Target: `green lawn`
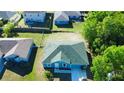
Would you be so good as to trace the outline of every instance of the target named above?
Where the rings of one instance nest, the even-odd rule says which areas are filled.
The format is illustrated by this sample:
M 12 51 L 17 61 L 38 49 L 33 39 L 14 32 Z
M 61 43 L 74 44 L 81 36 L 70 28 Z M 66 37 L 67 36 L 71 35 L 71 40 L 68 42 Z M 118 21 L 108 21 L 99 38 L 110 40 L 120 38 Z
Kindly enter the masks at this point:
M 33 39 L 35 44 L 37 45 L 35 46 L 39 46 L 42 45 L 42 41 L 46 39 L 47 38 L 49 34 L 43 34 L 45 35 L 38 33 L 17 33 L 16 39 L 17 38 L 32 38 Z
M 21 19 L 18 24 L 18 27 L 27 27 L 29 26 L 24 23 L 24 19 Z
M 51 30 L 60 31 L 66 31 L 77 32 L 81 32 L 82 30 L 82 28 L 83 22 L 74 22 L 72 25 L 74 26 L 71 28 L 60 28 L 53 24 L 53 29 Z
M 43 49 L 42 48 L 38 48 L 35 60 L 32 72 L 29 74 L 21 78 L 20 80 L 46 80 L 46 78 L 42 76 L 44 72 L 44 69 L 41 63 L 41 61 L 43 53 Z

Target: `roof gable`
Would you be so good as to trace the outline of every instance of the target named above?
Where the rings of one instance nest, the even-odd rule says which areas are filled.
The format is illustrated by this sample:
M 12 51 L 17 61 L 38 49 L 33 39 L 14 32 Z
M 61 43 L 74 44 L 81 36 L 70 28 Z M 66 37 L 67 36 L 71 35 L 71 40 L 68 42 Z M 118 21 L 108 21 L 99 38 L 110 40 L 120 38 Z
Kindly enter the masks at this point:
M 0 52 L 1 50 L 3 54 L 5 54 L 4 58 L 5 57 L 7 57 L 12 55 L 16 55 L 23 58 L 27 58 L 28 57 L 28 53 L 32 45 L 33 41 L 32 39 L 23 39 L 25 38 L 17 39 L 13 39 L 10 38 L 6 39 L 0 39 Z
M 10 11 L 0 11 L 0 17 L 5 19 L 9 19 L 16 14 L 16 12 Z
M 69 16 L 81 16 L 81 13 L 78 11 L 64 11 L 65 14 Z
M 54 15 L 54 20 L 60 20 L 65 21 L 69 21 L 69 19 L 67 15 L 63 12 L 57 11 L 59 12 L 55 12 Z
M 51 63 L 51 59 L 53 64 L 54 61 L 55 63 L 56 61 L 57 60 L 63 60 L 68 63 L 75 64 L 89 64 L 88 61 L 87 55 L 86 54 L 86 50 L 85 49 L 81 49 L 85 47 L 81 46 L 83 42 L 79 43 L 74 43 L 73 41 L 73 43 L 62 45 L 60 44 L 56 45 L 56 44 L 54 45 L 58 47 L 53 50 L 55 51 L 49 51 L 49 55 L 45 55 L 45 57 L 43 61 L 43 63 Z

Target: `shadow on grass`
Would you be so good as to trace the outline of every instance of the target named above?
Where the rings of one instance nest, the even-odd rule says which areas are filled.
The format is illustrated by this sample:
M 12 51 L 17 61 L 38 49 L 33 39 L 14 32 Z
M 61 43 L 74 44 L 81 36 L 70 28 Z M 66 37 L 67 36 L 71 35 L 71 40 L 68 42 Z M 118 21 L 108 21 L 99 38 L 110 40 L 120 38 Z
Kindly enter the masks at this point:
M 59 25 L 55 25 L 59 28 L 73 28 L 73 25 L 71 21 L 69 24 Z
M 59 78 L 61 82 L 62 81 L 71 81 L 71 73 L 66 74 L 68 73 L 53 73 L 53 77 L 55 78 Z
M 93 75 L 90 68 L 92 65 L 92 58 L 90 53 L 88 51 L 87 53 L 89 64 L 86 69 L 87 77 L 89 79 L 93 80 Z
M 23 63 L 16 63 L 8 62 L 10 63 L 6 65 L 6 68 L 14 72 L 19 75 L 24 76 L 30 73 L 31 72 L 32 72 L 33 67 L 36 55 L 37 51 L 37 47 L 33 47 L 33 48 L 31 52 L 30 59 L 29 57 L 29 61 L 30 62 L 26 63 L 21 62 Z
M 5 67 L 4 67 L 0 75 L 0 79 L 2 79 L 3 76 L 6 69 Z

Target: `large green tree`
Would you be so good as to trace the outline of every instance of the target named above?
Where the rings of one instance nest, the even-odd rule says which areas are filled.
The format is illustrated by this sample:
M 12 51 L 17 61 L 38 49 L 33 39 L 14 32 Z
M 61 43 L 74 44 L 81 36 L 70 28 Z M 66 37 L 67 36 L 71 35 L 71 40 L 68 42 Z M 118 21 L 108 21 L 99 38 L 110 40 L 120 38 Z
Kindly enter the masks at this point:
M 106 12 L 103 11 L 99 12 L 89 12 L 87 18 L 86 18 L 84 23 L 83 26 L 83 31 L 84 31 L 83 33 L 85 37 L 88 41 L 89 42 L 89 46 L 90 46 L 94 54 L 101 54 L 103 50 L 105 50 L 108 46 L 115 45 L 120 45 L 124 44 L 124 39 L 123 41 L 124 37 L 124 14 L 120 12 L 108 12 L 110 11 Z
M 119 47 L 115 46 L 110 46 L 112 47 L 108 47 L 104 52 L 103 55 L 99 56 L 96 56 L 93 60 L 93 66 L 91 67 L 91 71 L 92 71 L 94 76 L 94 80 L 108 80 L 108 76 L 107 78 L 108 73 L 113 73 L 112 79 L 115 80 L 124 80 L 124 56 L 123 58 L 124 54 L 124 46 L 117 46 Z

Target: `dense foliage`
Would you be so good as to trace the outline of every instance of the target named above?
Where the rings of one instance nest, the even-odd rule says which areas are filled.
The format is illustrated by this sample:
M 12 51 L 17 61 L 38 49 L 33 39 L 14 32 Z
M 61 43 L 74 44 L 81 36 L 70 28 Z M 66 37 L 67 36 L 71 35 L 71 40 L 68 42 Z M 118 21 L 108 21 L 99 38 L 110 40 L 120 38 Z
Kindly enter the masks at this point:
M 11 36 L 12 32 L 11 34 L 11 30 L 14 28 L 14 24 L 10 22 L 8 23 L 5 25 L 4 24 L 3 31 L 3 35 L 4 37 L 8 37 Z
M 95 12 L 89 12 L 87 18 L 86 16 L 85 21 L 83 25 L 83 33 L 85 37 L 89 44 L 89 46 L 92 51 L 92 53 L 97 57 L 93 57 L 93 63 L 92 61 L 93 66 L 91 68 L 92 71 L 94 76 L 94 80 L 108 80 L 111 78 L 108 78 L 108 73 L 112 75 L 111 80 L 124 80 L 124 46 L 120 46 L 123 45 L 124 45 L 124 13 L 122 12 L 99 11 Z
M 101 11 L 103 12 L 89 12 L 87 18 L 86 18 L 84 23 L 83 25 L 83 29 L 85 37 L 88 40 L 89 44 L 89 45 L 92 50 L 94 54 L 102 54 L 105 49 L 109 46 L 114 45 L 123 45 L 124 43 L 124 14 L 121 12 L 107 12 Z
M 91 67 L 91 69 L 94 75 L 94 80 L 108 80 L 108 73 L 112 73 L 112 80 L 124 80 L 124 46 L 120 46 L 116 47 L 117 46 L 110 46 L 112 47 L 108 47 L 104 52 L 103 55 L 100 56 L 96 56 L 93 60 L 93 67 Z

